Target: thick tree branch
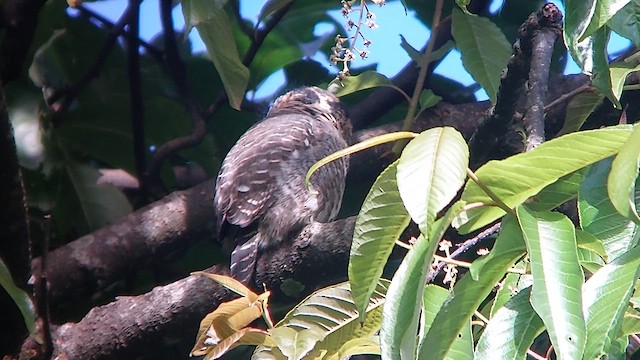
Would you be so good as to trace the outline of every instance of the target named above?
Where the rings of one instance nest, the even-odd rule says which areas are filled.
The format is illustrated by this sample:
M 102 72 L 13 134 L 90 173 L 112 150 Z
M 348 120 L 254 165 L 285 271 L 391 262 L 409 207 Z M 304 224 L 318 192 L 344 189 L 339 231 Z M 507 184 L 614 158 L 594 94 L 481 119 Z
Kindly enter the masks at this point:
M 545 98 L 548 88 L 549 74 L 554 45 L 557 38 L 562 32 L 562 14 L 554 4 L 548 3 L 543 8 L 534 18 L 541 28 L 534 30 L 532 45 L 532 55 L 530 69 L 528 77 L 528 84 L 526 106 L 526 111 L 524 117 L 525 127 L 527 134 L 526 150 L 530 150 L 539 145 L 545 140 L 544 111 L 544 104 Z
M 211 182 L 207 182 L 185 191 L 176 192 L 154 203 L 142 208 L 110 225 L 54 250 L 49 253 L 47 272 L 50 288 L 51 303 L 54 308 L 65 302 L 92 294 L 127 276 L 136 271 L 164 258 L 177 251 L 183 251 L 200 238 L 213 236 L 214 223 L 212 213 L 213 186 Z M 32 262 L 34 274 L 38 272 L 40 267 L 40 258 Z
M 151 349 L 166 346 L 170 339 L 194 339 L 200 320 L 222 302 L 229 300 L 235 296 L 208 279 L 197 276 L 192 276 L 162 287 L 157 287 L 149 293 L 134 297 L 119 297 L 114 303 L 92 309 L 79 323 L 68 323 L 59 327 L 53 334 L 56 345 L 55 357 L 83 360 L 123 358 L 135 358 L 149 353 Z M 279 298 L 288 291 L 286 281 L 294 280 L 303 286 L 303 291 L 295 294 L 294 299 L 300 299 L 322 285 L 345 277 L 355 217 L 324 224 L 317 223 L 307 226 L 291 244 L 263 255 L 258 261 L 257 267 L 260 281 Z M 25 351 L 35 345 L 29 340 L 24 346 Z M 217 268 L 214 272 L 225 273 L 223 269 Z

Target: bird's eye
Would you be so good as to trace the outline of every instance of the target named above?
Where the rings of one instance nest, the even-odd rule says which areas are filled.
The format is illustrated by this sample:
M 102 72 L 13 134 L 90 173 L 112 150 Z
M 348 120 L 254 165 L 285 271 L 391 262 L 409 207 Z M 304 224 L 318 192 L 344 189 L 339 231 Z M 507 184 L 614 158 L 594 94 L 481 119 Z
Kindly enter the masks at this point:
M 305 89 L 304 93 L 302 94 L 301 101 L 305 104 L 313 104 L 319 102 L 319 98 L 317 94 L 311 90 Z

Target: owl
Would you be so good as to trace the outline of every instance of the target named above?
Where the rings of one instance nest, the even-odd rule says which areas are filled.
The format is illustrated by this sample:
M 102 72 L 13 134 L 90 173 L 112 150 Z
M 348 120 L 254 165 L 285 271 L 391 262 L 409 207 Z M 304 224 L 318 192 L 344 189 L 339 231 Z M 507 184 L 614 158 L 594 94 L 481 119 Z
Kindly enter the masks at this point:
M 305 176 L 310 167 L 325 156 L 347 147 L 352 131 L 351 124 L 344 107 L 332 93 L 316 87 L 304 87 L 289 92 L 276 99 L 263 120 L 245 132 L 225 157 L 216 182 L 214 205 L 218 226 L 219 239 L 228 247 L 233 247 L 230 264 L 231 276 L 250 286 L 253 282 L 256 261 L 260 253 L 270 248 L 280 246 L 297 235 L 304 226 L 312 222 L 328 222 L 335 218 L 341 206 L 349 160 L 347 156 L 323 166 L 314 173 L 310 180 L 312 192 L 305 185 Z

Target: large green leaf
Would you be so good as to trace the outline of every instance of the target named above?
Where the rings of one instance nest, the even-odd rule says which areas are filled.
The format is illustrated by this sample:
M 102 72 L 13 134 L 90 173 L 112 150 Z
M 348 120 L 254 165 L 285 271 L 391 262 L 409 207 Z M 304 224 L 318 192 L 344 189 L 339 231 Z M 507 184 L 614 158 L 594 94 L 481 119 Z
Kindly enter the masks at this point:
M 530 287 L 519 292 L 510 299 L 505 305 L 498 310 L 487 325 L 478 342 L 475 354 L 475 359 L 479 360 L 508 359 L 524 359 L 528 349 L 535 339 L 544 329 L 544 324 L 531 305 L 529 301 L 531 293 Z
M 312 358 L 324 352 L 327 357 L 332 356 L 340 351 L 344 351 L 343 344 L 352 339 L 368 339 L 380 329 L 382 308 L 389 284 L 388 280 L 380 279 L 376 290 L 371 297 L 366 312 L 366 317 L 364 322 L 359 321 L 358 313 L 351 295 L 349 284 L 346 282 L 322 289 L 309 296 L 293 309 L 277 324 L 276 328 L 286 327 L 293 330 L 297 333 L 304 331 L 309 331 L 322 336 L 315 336 L 315 341 L 310 345 L 313 336 L 304 336 L 306 355 Z M 278 352 L 266 347 L 258 347 L 254 353 L 253 358 L 259 359 L 274 358 L 273 354 Z
M 533 277 L 533 287 L 531 297 L 531 303 L 536 312 L 542 319 L 545 324 L 558 359 L 581 359 L 583 354 L 586 341 L 586 326 L 582 311 L 582 303 L 581 288 L 584 281 L 584 276 L 578 261 L 577 248 L 573 223 L 566 217 L 559 213 L 549 211 L 533 212 L 523 205 L 516 208 L 519 223 L 526 242 L 531 264 L 531 270 Z
M 446 214 L 434 224 L 432 231 L 428 236 L 429 241 L 425 236 L 421 235 L 405 257 L 397 270 L 387 293 L 387 301 L 383 309 L 383 316 L 380 334 L 383 358 L 394 359 L 414 359 L 416 355 L 418 322 L 421 311 L 425 280 L 440 240 L 450 225 L 451 221 L 462 208 L 465 203 L 457 202 L 447 210 Z
M 467 145 L 461 134 L 454 129 L 449 127 L 426 130 L 407 144 L 400 157 L 397 176 L 400 195 L 407 210 L 413 219 L 418 225 L 423 234 L 428 234 L 429 228 L 437 213 L 445 207 L 456 195 L 465 180 L 469 157 Z
M 501 72 L 506 66 L 512 51 L 511 46 L 500 29 L 487 18 L 466 14 L 455 8 L 452 13 L 452 34 L 461 53 L 464 66 L 478 83 L 484 88 L 492 102 L 495 103 L 501 77 Z
M 608 194 L 611 202 L 618 212 L 629 219 L 633 220 L 636 224 L 640 224 L 640 220 L 635 205 L 635 187 L 638 174 L 638 167 L 640 159 L 640 126 L 636 126 L 636 128 L 613 161 L 608 179 Z
M 410 218 L 402 203 L 397 187 L 396 175 L 398 160 L 384 170 L 373 184 L 364 202 L 356 220 L 348 270 L 352 293 L 354 300 L 363 321 L 370 296 L 374 290 L 396 241 L 409 223 Z
M 618 126 L 569 134 L 546 142 L 529 152 L 516 155 L 500 161 L 491 161 L 480 168 L 476 173 L 481 182 L 485 185 L 509 207 L 514 207 L 536 194 L 542 189 L 561 178 L 618 152 L 633 130 L 629 125 Z M 494 207 L 471 209 L 461 214 L 454 224 L 463 233 L 467 233 L 486 225 L 504 215 L 504 210 Z M 474 182 L 468 182 L 462 195 L 462 199 L 468 203 L 480 202 L 491 203 L 492 199 Z
M 587 343 L 584 355 L 586 359 L 595 359 L 608 352 L 611 345 L 620 335 L 623 317 L 634 289 L 634 284 L 640 272 L 640 248 L 634 248 L 603 267 L 591 276 L 582 289 L 584 315 L 587 327 Z
M 432 322 L 438 325 L 430 328 L 419 348 L 420 353 L 425 354 L 430 353 L 429 360 L 445 359 L 458 335 L 468 323 L 472 315 L 491 292 L 494 287 L 504 276 L 508 270 L 522 255 L 523 251 L 518 250 L 517 243 L 523 243 L 522 236 L 516 222 L 515 226 L 509 225 L 503 227 L 495 244 L 504 243 L 501 247 L 505 250 L 500 252 L 496 255 L 491 257 L 491 261 L 485 261 L 477 273 L 477 281 L 469 273 L 462 277 L 455 285 L 444 304 Z M 508 251 L 509 248 L 515 248 L 515 251 Z M 515 223 L 514 219 L 509 221 Z M 477 261 L 486 259 L 482 258 Z
M 581 186 L 578 201 L 578 208 L 581 228 L 602 242 L 609 261 L 613 260 L 637 244 L 640 233 L 638 226 L 634 222 L 619 214 L 612 205 L 607 193 L 607 182 L 611 167 L 612 159 L 605 159 L 590 167 Z
M 234 109 L 239 110 L 244 97 L 250 74 L 248 69 L 241 61 L 234 38 L 231 23 L 223 7 L 226 1 L 218 0 L 213 1 L 203 0 L 184 0 L 182 4 L 183 13 L 188 30 L 195 27 L 204 43 L 208 54 L 219 74 L 229 98 L 229 103 Z

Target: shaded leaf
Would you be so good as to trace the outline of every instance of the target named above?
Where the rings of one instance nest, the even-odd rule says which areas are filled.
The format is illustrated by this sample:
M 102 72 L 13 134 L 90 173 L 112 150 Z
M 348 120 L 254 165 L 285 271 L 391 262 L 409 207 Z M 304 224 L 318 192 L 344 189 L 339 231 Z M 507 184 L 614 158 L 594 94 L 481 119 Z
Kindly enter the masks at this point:
M 640 234 L 638 227 L 634 222 L 619 214 L 612 205 L 607 193 L 607 181 L 611 167 L 612 159 L 606 159 L 591 166 L 587 173 L 579 191 L 578 208 L 581 228 L 598 239 L 604 247 L 609 262 L 624 253 L 637 244 Z
M 226 1 L 220 0 L 211 1 L 203 0 L 186 0 L 181 2 L 188 33 L 192 26 L 196 28 L 207 50 L 209 56 L 217 70 L 229 98 L 229 105 L 239 111 L 249 79 L 249 70 L 241 61 L 234 38 L 231 23 L 223 7 Z
M 640 160 L 640 127 L 637 126 L 618 154 L 613 160 L 608 178 L 607 188 L 609 197 L 611 202 L 618 212 L 627 218 L 633 220 L 636 224 L 640 224 L 640 218 L 638 215 L 635 204 L 635 187 L 638 174 L 638 168 Z
M 97 170 L 82 164 L 70 162 L 64 165 L 80 204 L 83 216 L 86 220 L 90 230 L 95 230 L 113 222 L 118 219 L 132 212 L 132 208 L 127 199 L 122 192 L 112 185 L 108 184 L 99 184 L 98 181 L 100 174 Z
M 567 106 L 565 120 L 562 129 L 558 132 L 558 136 L 577 131 L 579 130 L 587 119 L 596 108 L 601 105 L 604 99 L 603 95 L 597 92 L 586 91 L 578 94 L 571 99 Z
M 634 284 L 640 272 L 640 248 L 634 248 L 603 267 L 591 276 L 582 289 L 583 297 L 583 309 L 587 327 L 587 336 L 588 340 L 584 355 L 588 359 L 598 358 L 602 355 L 607 353 L 612 344 L 619 336 L 623 317 L 634 289 Z
M 463 207 L 464 203 L 458 202 L 449 208 L 442 218 L 435 222 L 428 239 L 422 234 L 417 240 L 403 260 L 395 274 L 387 294 L 387 299 L 383 311 L 382 325 L 380 333 L 382 353 L 384 358 L 396 358 L 400 357 L 412 359 L 417 355 L 417 339 L 418 321 L 421 311 L 425 280 L 433 260 L 433 256 L 440 241 L 452 220 Z
M 461 53 L 464 66 L 478 83 L 485 89 L 492 103 L 495 103 L 501 77 L 501 72 L 506 66 L 512 51 L 511 46 L 500 29 L 487 18 L 465 14 L 456 8 L 452 13 L 452 34 Z
M 528 349 L 539 334 L 543 332 L 544 328 L 544 324 L 531 305 L 529 299 L 531 292 L 530 287 L 519 292 L 510 299 L 505 305 L 498 310 L 487 325 L 478 342 L 475 354 L 475 359 L 482 360 L 505 359 L 524 359 Z
M 36 328 L 36 309 L 28 293 L 16 286 L 8 269 L 5 263 L 0 258 L 0 286 L 6 291 L 18 308 L 22 316 L 27 329 L 31 334 L 35 334 Z
M 365 314 L 365 310 L 369 303 L 369 298 L 375 289 L 391 252 L 397 240 L 409 223 L 410 218 L 402 203 L 397 186 L 396 176 L 398 160 L 385 169 L 376 180 L 364 201 L 356 222 L 349 263 L 349 278 L 354 301 L 363 321 Z

